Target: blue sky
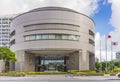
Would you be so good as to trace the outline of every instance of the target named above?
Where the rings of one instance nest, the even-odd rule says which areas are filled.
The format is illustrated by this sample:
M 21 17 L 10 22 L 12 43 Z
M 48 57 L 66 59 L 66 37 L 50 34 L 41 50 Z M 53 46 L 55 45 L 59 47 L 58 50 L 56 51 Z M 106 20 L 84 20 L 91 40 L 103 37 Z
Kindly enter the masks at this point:
M 97 11 L 97 13 L 95 13 L 92 17 L 95 22 L 96 25 L 95 30 L 96 35 L 95 36 L 95 53 L 96 57 L 101 58 L 99 57 L 100 55 L 100 39 L 102 43 L 101 44 L 102 48 L 101 46 L 102 50 L 101 52 L 102 54 L 102 59 L 105 60 L 106 52 L 105 48 L 104 50 L 105 46 L 105 36 L 103 35 L 110 35 L 113 36 L 109 39 L 107 39 L 107 54 L 108 54 L 107 56 L 108 60 L 111 60 L 111 41 L 113 42 L 117 42 L 119 44 L 115 46 L 112 46 L 113 48 L 112 53 L 113 51 L 112 55 L 113 54 L 115 60 L 115 53 L 119 51 L 120 51 L 120 22 L 119 24 L 120 18 L 120 10 L 119 12 L 120 6 L 120 0 L 99 0 Z
M 110 31 L 113 31 L 114 29 L 110 23 L 109 23 L 112 11 L 111 10 L 111 4 L 110 3 L 104 4 L 103 5 L 104 2 L 102 1 L 104 0 L 100 1 L 98 7 L 99 5 L 97 13 L 92 16 L 92 18 L 95 22 L 95 33 L 98 32 L 99 32 L 101 36 L 106 35 L 108 35 Z

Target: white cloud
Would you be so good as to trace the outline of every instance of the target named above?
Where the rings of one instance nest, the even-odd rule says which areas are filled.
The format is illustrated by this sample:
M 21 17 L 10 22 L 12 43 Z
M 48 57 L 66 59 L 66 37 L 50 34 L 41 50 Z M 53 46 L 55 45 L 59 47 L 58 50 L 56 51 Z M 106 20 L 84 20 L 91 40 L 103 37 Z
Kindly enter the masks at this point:
M 10 14 L 22 12 L 25 12 L 32 9 L 40 7 L 51 6 L 57 6 L 70 8 L 85 14 L 89 16 L 94 14 L 96 12 L 98 5 L 98 0 L 0 0 L 0 14 Z
M 120 0 L 109 0 L 109 3 L 113 4 L 111 6 L 112 14 L 110 20 L 110 24 L 113 26 L 115 30 L 111 32 L 110 33 L 111 37 L 112 35 L 112 41 L 114 41 L 118 42 L 118 47 L 117 45 L 115 50 L 118 51 L 120 51 L 120 37 L 119 39 L 120 35 L 120 21 L 119 23 L 120 19 L 120 10 L 119 12 L 120 6 Z
M 107 36 L 104 35 L 104 36 L 100 36 L 100 33 L 98 32 L 95 34 L 95 56 L 99 59 L 99 61 L 106 61 L 107 60 L 107 61 L 111 61 L 111 59 L 115 59 L 116 56 L 115 56 L 115 49 L 116 49 L 116 46 L 112 46 L 113 49 L 111 50 L 111 40 L 112 40 L 111 38 L 107 38 Z M 107 52 L 106 52 L 106 42 L 107 42 Z M 102 56 L 100 57 L 100 55 Z M 107 56 L 107 59 L 106 56 Z M 100 46 L 101 46 L 101 47 Z M 111 52 L 112 51 L 112 52 Z M 101 58 L 101 59 L 100 59 Z
M 115 59 L 116 56 L 115 56 L 115 52 L 112 52 L 112 57 L 111 57 L 111 51 L 107 51 L 107 55 L 106 55 L 106 51 L 105 50 L 103 50 L 101 52 L 98 50 L 95 51 L 96 57 L 99 59 L 99 61 L 102 61 L 102 62 L 107 60 L 107 61 L 111 61 L 111 58 L 113 59 Z M 101 57 L 100 57 L 100 53 L 101 53 Z M 108 57 L 106 58 L 106 56 Z M 101 59 L 100 59 L 101 58 Z
M 120 0 L 108 0 L 106 1 L 107 0 L 105 0 L 104 5 L 107 4 L 107 2 L 108 1 L 109 4 L 110 2 L 111 4 L 111 8 L 112 12 L 111 17 L 109 22 L 114 28 L 114 30 L 108 33 L 110 34 L 107 35 L 111 35 L 111 39 L 107 39 L 107 52 L 109 55 L 108 56 L 108 60 L 112 59 L 111 58 L 111 41 L 116 42 L 118 42 L 118 45 L 114 46 L 112 46 L 113 50 L 112 49 L 114 58 L 115 58 L 115 53 L 118 51 L 120 51 L 120 22 L 119 24 L 120 18 L 120 10 L 119 12 L 120 6 Z M 96 33 L 96 41 L 95 39 L 96 44 L 95 53 L 98 58 L 100 58 L 100 42 L 99 44 L 101 38 L 102 43 L 102 48 L 101 46 L 102 51 L 101 52 L 103 56 L 102 60 L 103 58 L 104 60 L 106 56 L 105 52 L 106 54 L 105 47 L 105 36 L 99 36 L 99 39 L 98 37 L 99 33 Z

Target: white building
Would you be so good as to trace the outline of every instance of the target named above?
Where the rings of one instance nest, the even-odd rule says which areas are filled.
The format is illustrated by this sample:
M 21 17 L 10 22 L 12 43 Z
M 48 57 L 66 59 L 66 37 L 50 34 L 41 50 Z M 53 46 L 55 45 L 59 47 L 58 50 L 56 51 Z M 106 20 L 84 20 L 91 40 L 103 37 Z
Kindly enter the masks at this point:
M 116 59 L 120 59 L 120 51 L 116 53 Z
M 16 15 L 2 15 L 4 16 L 0 16 L 0 46 L 9 46 L 10 37 L 9 33 L 10 35 L 10 25 L 12 18 Z
M 1 15 L 0 18 L 0 46 L 5 46 L 9 47 L 10 37 L 10 25 L 12 18 L 16 16 L 15 14 L 11 15 Z M 0 71 L 1 73 L 4 69 L 4 64 L 2 60 L 0 60 Z
M 42 8 L 38 8 L 22 14 L 14 18 L 11 23 L 11 31 L 10 48 L 16 53 L 17 61 L 15 64 L 15 70 L 18 71 L 22 70 L 25 71 L 44 71 L 42 70 L 49 71 L 58 71 L 62 69 L 62 71 L 73 70 L 93 70 L 94 68 L 95 59 L 94 50 L 94 22 L 92 19 L 87 16 L 83 14 L 67 8 L 57 7 L 44 7 Z

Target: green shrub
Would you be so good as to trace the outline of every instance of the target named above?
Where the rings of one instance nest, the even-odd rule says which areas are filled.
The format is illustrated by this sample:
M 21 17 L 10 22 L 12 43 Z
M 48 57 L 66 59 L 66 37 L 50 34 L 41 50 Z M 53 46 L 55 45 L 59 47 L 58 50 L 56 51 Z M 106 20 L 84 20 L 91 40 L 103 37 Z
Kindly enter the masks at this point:
M 25 76 L 27 74 L 24 72 L 8 72 L 4 73 L 0 73 L 0 76 Z
M 48 74 L 66 74 L 66 72 L 25 72 L 29 75 L 33 75 L 38 74 L 36 75 Z
M 90 71 L 86 72 L 78 72 L 74 75 L 76 75 L 79 76 L 77 75 L 82 76 L 103 76 L 105 74 L 103 73 L 97 73 L 94 71 Z
M 72 74 L 74 74 L 80 71 L 77 70 L 70 70 L 71 75 Z

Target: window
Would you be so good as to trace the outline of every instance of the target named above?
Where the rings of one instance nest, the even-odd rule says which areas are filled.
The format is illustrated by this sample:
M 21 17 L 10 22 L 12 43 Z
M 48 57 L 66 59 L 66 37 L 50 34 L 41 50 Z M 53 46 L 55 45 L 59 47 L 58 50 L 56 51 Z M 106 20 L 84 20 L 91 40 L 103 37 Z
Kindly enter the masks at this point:
M 74 35 L 70 35 L 69 38 L 70 40 L 74 40 Z
M 11 45 L 15 44 L 15 39 L 14 39 L 10 42 L 10 46 Z
M 69 39 L 69 36 L 67 35 L 62 35 L 62 39 L 66 39 L 65 40 Z
M 79 36 L 77 35 L 75 35 L 74 38 L 74 40 L 79 40 Z
M 40 35 L 36 35 L 36 39 L 39 40 L 37 39 L 42 39 L 42 35 L 38 34 Z
M 26 41 L 31 40 L 35 40 L 35 35 L 27 35 L 29 36 L 25 36 L 25 39 Z
M 49 35 L 49 39 L 55 39 L 55 35 L 54 34 L 50 34 L 52 35 Z
M 89 44 L 90 44 L 94 45 L 94 41 L 90 39 L 89 40 Z
M 62 39 L 62 38 L 60 34 L 56 34 L 55 37 L 57 39 Z
M 48 35 L 42 35 L 42 39 L 48 39 Z
M 35 40 L 35 35 L 31 35 L 30 37 L 29 35 L 29 40 Z
M 29 37 L 30 36 L 25 36 L 25 40 L 28 41 L 26 40 L 30 40 Z
M 77 40 L 75 41 L 79 40 L 79 35 L 75 35 L 65 34 L 35 34 L 33 35 L 28 35 L 24 36 L 25 41 L 34 40 Z
M 94 34 L 90 29 L 89 31 L 89 35 L 93 36 L 94 38 Z

